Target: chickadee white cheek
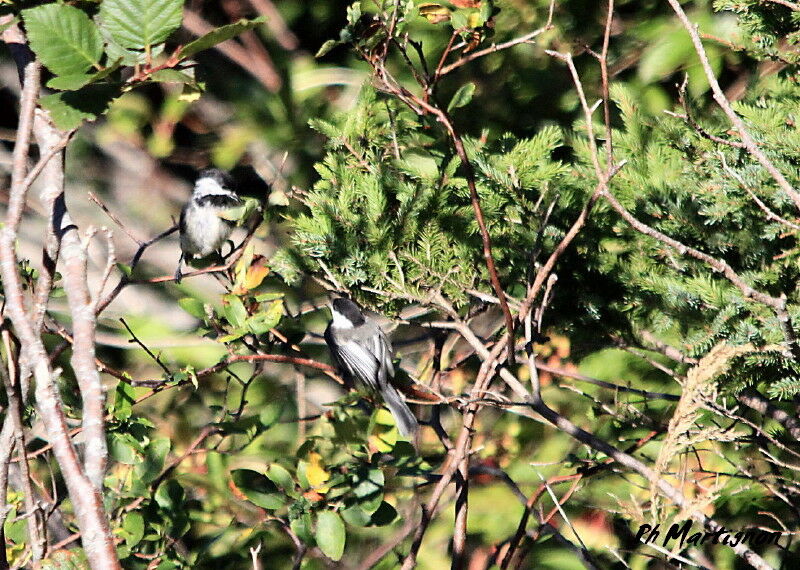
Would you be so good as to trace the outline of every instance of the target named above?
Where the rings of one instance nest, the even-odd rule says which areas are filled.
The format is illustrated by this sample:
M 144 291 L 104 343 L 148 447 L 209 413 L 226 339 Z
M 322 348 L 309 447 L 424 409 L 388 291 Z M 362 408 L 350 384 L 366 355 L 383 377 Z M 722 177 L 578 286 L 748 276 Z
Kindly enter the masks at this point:
M 354 328 L 353 323 L 346 317 L 331 307 L 333 327 L 340 329 L 350 329 Z

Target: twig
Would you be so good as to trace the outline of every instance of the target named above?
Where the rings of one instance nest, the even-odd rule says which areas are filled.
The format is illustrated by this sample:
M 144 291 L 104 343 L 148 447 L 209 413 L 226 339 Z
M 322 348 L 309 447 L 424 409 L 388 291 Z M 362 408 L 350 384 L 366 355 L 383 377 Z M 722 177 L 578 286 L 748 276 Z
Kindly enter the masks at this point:
M 35 565 L 44 557 L 46 548 L 46 539 L 40 532 L 41 514 L 35 500 L 31 483 L 31 476 L 29 464 L 26 455 L 26 445 L 24 429 L 22 418 L 23 405 L 21 399 L 18 370 L 13 350 L 9 331 L 4 327 L 2 331 L 2 342 L 6 357 L 6 367 L 0 366 L 0 376 L 3 380 L 8 401 L 8 416 L 11 420 L 14 433 L 15 446 L 18 451 L 20 475 L 23 491 L 29 542 L 31 548 L 32 558 Z
M 453 63 L 443 67 L 437 74 L 438 78 L 444 76 L 456 69 L 468 63 L 486 55 L 504 50 L 523 43 L 531 43 L 531 40 L 545 32 L 553 29 L 552 21 L 554 9 L 555 0 L 551 0 L 548 11 L 548 17 L 545 26 L 517 38 L 498 44 L 493 44 L 486 48 L 472 52 L 468 55 L 464 55 L 458 60 Z
M 537 360 L 535 365 L 537 369 L 553 374 L 570 378 L 617 391 L 637 394 L 647 398 L 660 399 L 670 401 L 679 401 L 681 397 L 676 395 L 637 389 L 612 383 L 587 376 L 579 373 L 556 367 L 550 366 Z
M 755 389 L 748 389 L 736 395 L 737 400 L 743 404 L 757 411 L 764 416 L 774 419 L 786 428 L 795 440 L 800 441 L 800 421 L 774 405 L 765 397 Z
M 266 25 L 274 35 L 279 45 L 287 50 L 294 51 L 299 47 L 299 40 L 288 27 L 280 12 L 275 6 L 271 0 L 249 0 L 249 2 L 259 13 L 267 18 Z
M 788 8 L 793 11 L 797 12 L 800 11 L 800 4 L 786 0 L 764 0 L 764 1 L 776 4 L 781 5 Z
M 742 142 L 727 139 L 711 134 L 697 123 L 692 116 L 691 110 L 688 102 L 686 98 L 686 91 L 688 84 L 688 73 L 679 87 L 678 94 L 679 102 L 684 110 L 684 114 L 680 115 L 669 111 L 665 111 L 666 114 L 683 119 L 702 137 L 717 143 L 736 148 L 747 148 Z
M 92 202 L 93 202 L 113 221 L 117 224 L 133 242 L 140 246 L 142 245 L 142 241 L 132 235 L 126 225 L 92 192 L 88 192 L 88 196 Z
M 602 50 L 599 59 L 601 70 L 601 91 L 603 99 L 604 117 L 604 121 L 606 132 L 606 163 L 608 168 L 613 162 L 613 131 L 611 121 L 608 66 L 608 54 L 614 10 L 614 0 L 608 0 L 607 5 L 606 23 L 604 30 Z
M 178 226 L 174 225 L 153 238 L 140 244 L 129 265 L 131 274 L 133 272 L 145 250 L 158 241 L 170 235 L 178 230 Z M 106 297 L 103 301 L 96 306 L 95 310 L 95 314 L 99 315 L 119 294 L 125 287 L 133 282 L 127 275 L 123 275 L 118 283 L 115 287 Z
M 132 338 L 127 342 L 138 344 L 147 354 L 154 361 L 159 365 L 164 372 L 167 378 L 172 377 L 172 371 L 161 361 L 160 357 L 154 354 L 135 334 L 127 323 L 124 318 L 119 318 L 119 320 L 123 325 L 131 336 Z
M 761 210 L 766 214 L 767 218 L 782 224 L 796 231 L 800 230 L 800 225 L 789 221 L 781 217 L 769 208 L 750 188 L 744 181 L 741 176 L 728 166 L 724 154 L 720 152 L 719 155 L 724 169 L 729 175 L 735 179 L 741 188 L 745 190 Z

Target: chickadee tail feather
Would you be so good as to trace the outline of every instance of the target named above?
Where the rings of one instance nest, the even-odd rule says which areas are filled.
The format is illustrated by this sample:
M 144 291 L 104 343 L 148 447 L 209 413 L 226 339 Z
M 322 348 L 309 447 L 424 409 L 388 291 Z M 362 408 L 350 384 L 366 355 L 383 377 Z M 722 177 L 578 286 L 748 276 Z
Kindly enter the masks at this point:
M 400 433 L 405 437 L 412 438 L 418 429 L 419 425 L 417 420 L 400 394 L 393 386 L 387 384 L 381 391 L 383 398 L 394 418 Z

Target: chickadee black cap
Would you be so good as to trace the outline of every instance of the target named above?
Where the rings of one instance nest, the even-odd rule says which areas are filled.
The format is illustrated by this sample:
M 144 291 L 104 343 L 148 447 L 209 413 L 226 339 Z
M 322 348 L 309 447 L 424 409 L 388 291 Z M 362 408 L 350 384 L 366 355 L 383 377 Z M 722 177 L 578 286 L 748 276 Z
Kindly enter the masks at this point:
M 402 395 L 389 381 L 394 377 L 394 368 L 392 362 L 392 349 L 385 334 L 375 320 L 365 315 L 359 306 L 348 298 L 334 298 L 331 305 L 332 319 L 325 332 L 324 337 L 331 353 L 333 361 L 342 374 L 348 378 L 359 382 L 374 392 L 380 394 L 395 419 L 399 432 L 406 437 L 412 437 L 418 429 L 418 422 L 411 412 Z
M 235 223 L 220 216 L 225 210 L 239 205 L 241 201 L 236 191 L 234 179 L 227 173 L 217 168 L 209 168 L 200 172 L 195 183 L 193 194 L 181 212 L 179 224 L 181 255 L 175 275 L 175 280 L 179 283 L 182 277 L 181 266 L 184 260 L 196 257 L 205 257 L 219 250 L 231 234 Z

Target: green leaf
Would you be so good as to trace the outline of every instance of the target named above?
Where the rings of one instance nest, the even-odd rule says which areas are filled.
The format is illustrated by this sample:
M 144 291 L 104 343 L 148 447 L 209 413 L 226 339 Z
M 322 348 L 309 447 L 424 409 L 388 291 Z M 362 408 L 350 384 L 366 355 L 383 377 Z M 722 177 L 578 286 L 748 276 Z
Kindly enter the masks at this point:
M 135 401 L 135 388 L 127 382 L 120 381 L 116 386 L 114 400 L 112 408 L 112 413 L 115 418 L 119 420 L 125 420 L 130 417 L 133 405 Z
M 280 418 L 283 411 L 283 403 L 275 402 L 271 402 L 263 406 L 259 415 L 259 421 L 265 429 L 272 427 Z
M 122 529 L 123 531 L 123 537 L 128 547 L 133 547 L 141 541 L 144 535 L 144 520 L 141 514 L 137 512 L 132 512 L 125 517 Z
M 311 517 L 309 513 L 305 513 L 300 516 L 291 520 L 290 527 L 295 534 L 307 545 L 312 547 L 316 544 L 312 532 Z
M 283 315 L 283 304 L 282 300 L 278 300 L 271 303 L 270 307 L 265 311 L 260 312 L 247 320 L 246 325 L 254 334 L 258 335 L 263 334 L 274 328 L 278 325 Z
M 230 324 L 236 327 L 240 327 L 244 323 L 247 318 L 247 311 L 241 300 L 238 296 L 229 294 L 223 297 L 223 313 Z
M 271 464 L 268 469 L 266 475 L 273 483 L 285 492 L 289 492 L 294 491 L 295 483 L 289 471 L 279 464 Z
M 242 205 L 227 209 L 218 215 L 220 217 L 229 221 L 238 222 L 247 220 L 252 213 L 260 208 L 260 203 L 257 199 L 250 197 L 244 197 Z
M 103 52 L 103 43 L 101 35 L 86 13 L 79 9 L 68 5 L 51 3 L 24 10 L 22 14 L 31 48 L 46 67 L 56 75 L 68 75 L 81 74 L 93 66 L 98 66 Z
M 384 474 L 380 469 L 375 468 L 356 473 L 358 478 L 353 481 L 353 493 L 359 499 L 358 503 L 360 508 L 369 513 L 376 511 L 380 506 L 383 499 Z
M 187 58 L 192 56 L 199 52 L 212 47 L 220 43 L 228 40 L 265 22 L 265 17 L 261 17 L 250 20 L 243 18 L 236 22 L 218 28 L 200 37 L 186 45 L 182 48 L 179 54 L 179 58 Z
M 100 7 L 99 18 L 101 24 L 120 47 L 131 49 L 141 49 L 164 41 L 181 25 L 183 13 L 183 0 L 104 0 Z
M 337 46 L 342 44 L 342 42 L 335 40 L 328 40 L 322 44 L 315 56 L 315 58 L 320 58 L 328 53 Z
M 429 23 L 436 24 L 449 20 L 451 16 L 451 10 L 441 4 L 431 3 L 419 4 L 418 10 L 420 16 L 425 18 Z
M 258 506 L 267 509 L 273 510 L 281 508 L 285 503 L 285 498 L 279 491 L 275 484 L 262 474 L 252 470 L 246 469 L 238 469 L 231 472 L 232 479 L 237 488 L 253 503 Z
M 165 464 L 167 456 L 171 448 L 171 440 L 165 437 L 161 437 L 153 440 L 147 447 L 145 451 L 145 460 L 136 467 L 135 475 L 139 480 L 145 484 L 149 484 L 157 478 L 161 473 Z
M 164 484 L 160 485 L 155 494 L 155 501 L 163 510 L 172 513 L 179 512 L 183 504 L 185 497 L 185 493 L 183 488 L 175 479 L 169 479 Z
M 453 96 L 447 108 L 448 113 L 454 109 L 466 106 L 471 101 L 475 91 L 475 83 L 469 82 L 460 87 Z
M 106 111 L 111 102 L 120 92 L 118 86 L 106 85 L 88 85 L 76 91 L 67 91 L 48 95 L 41 98 L 40 103 L 42 107 L 49 111 L 51 116 L 57 127 L 63 130 L 71 130 L 77 128 L 85 121 L 90 121 L 95 119 Z
M 142 462 L 142 458 L 141 447 L 137 441 L 129 434 L 125 433 L 112 433 L 109 436 L 109 455 L 117 462 L 129 465 L 134 465 Z
M 118 59 L 115 63 L 93 74 L 79 74 L 63 75 L 55 77 L 48 81 L 47 86 L 53 89 L 70 91 L 77 90 L 84 86 L 101 80 L 107 77 L 121 66 L 122 60 Z
M 180 71 L 176 69 L 163 69 L 152 73 L 149 77 L 152 81 L 166 83 L 192 83 L 195 79 L 193 76 L 185 72 Z
M 204 303 L 197 299 L 189 297 L 185 297 L 178 300 L 178 303 L 181 308 L 189 314 L 199 319 L 204 319 L 206 315 L 205 314 Z
M 342 510 L 340 514 L 346 523 L 352 526 L 361 527 L 365 527 L 370 525 L 371 515 L 356 505 L 352 506 Z
M 336 513 L 332 511 L 324 511 L 319 514 L 317 519 L 316 538 L 317 544 L 325 555 L 335 561 L 340 560 L 343 555 L 346 537 L 346 532 L 344 524 L 340 516 Z
M 396 520 L 398 514 L 395 508 L 390 503 L 383 501 L 377 510 L 372 515 L 370 524 L 376 526 L 384 526 L 389 524 Z

